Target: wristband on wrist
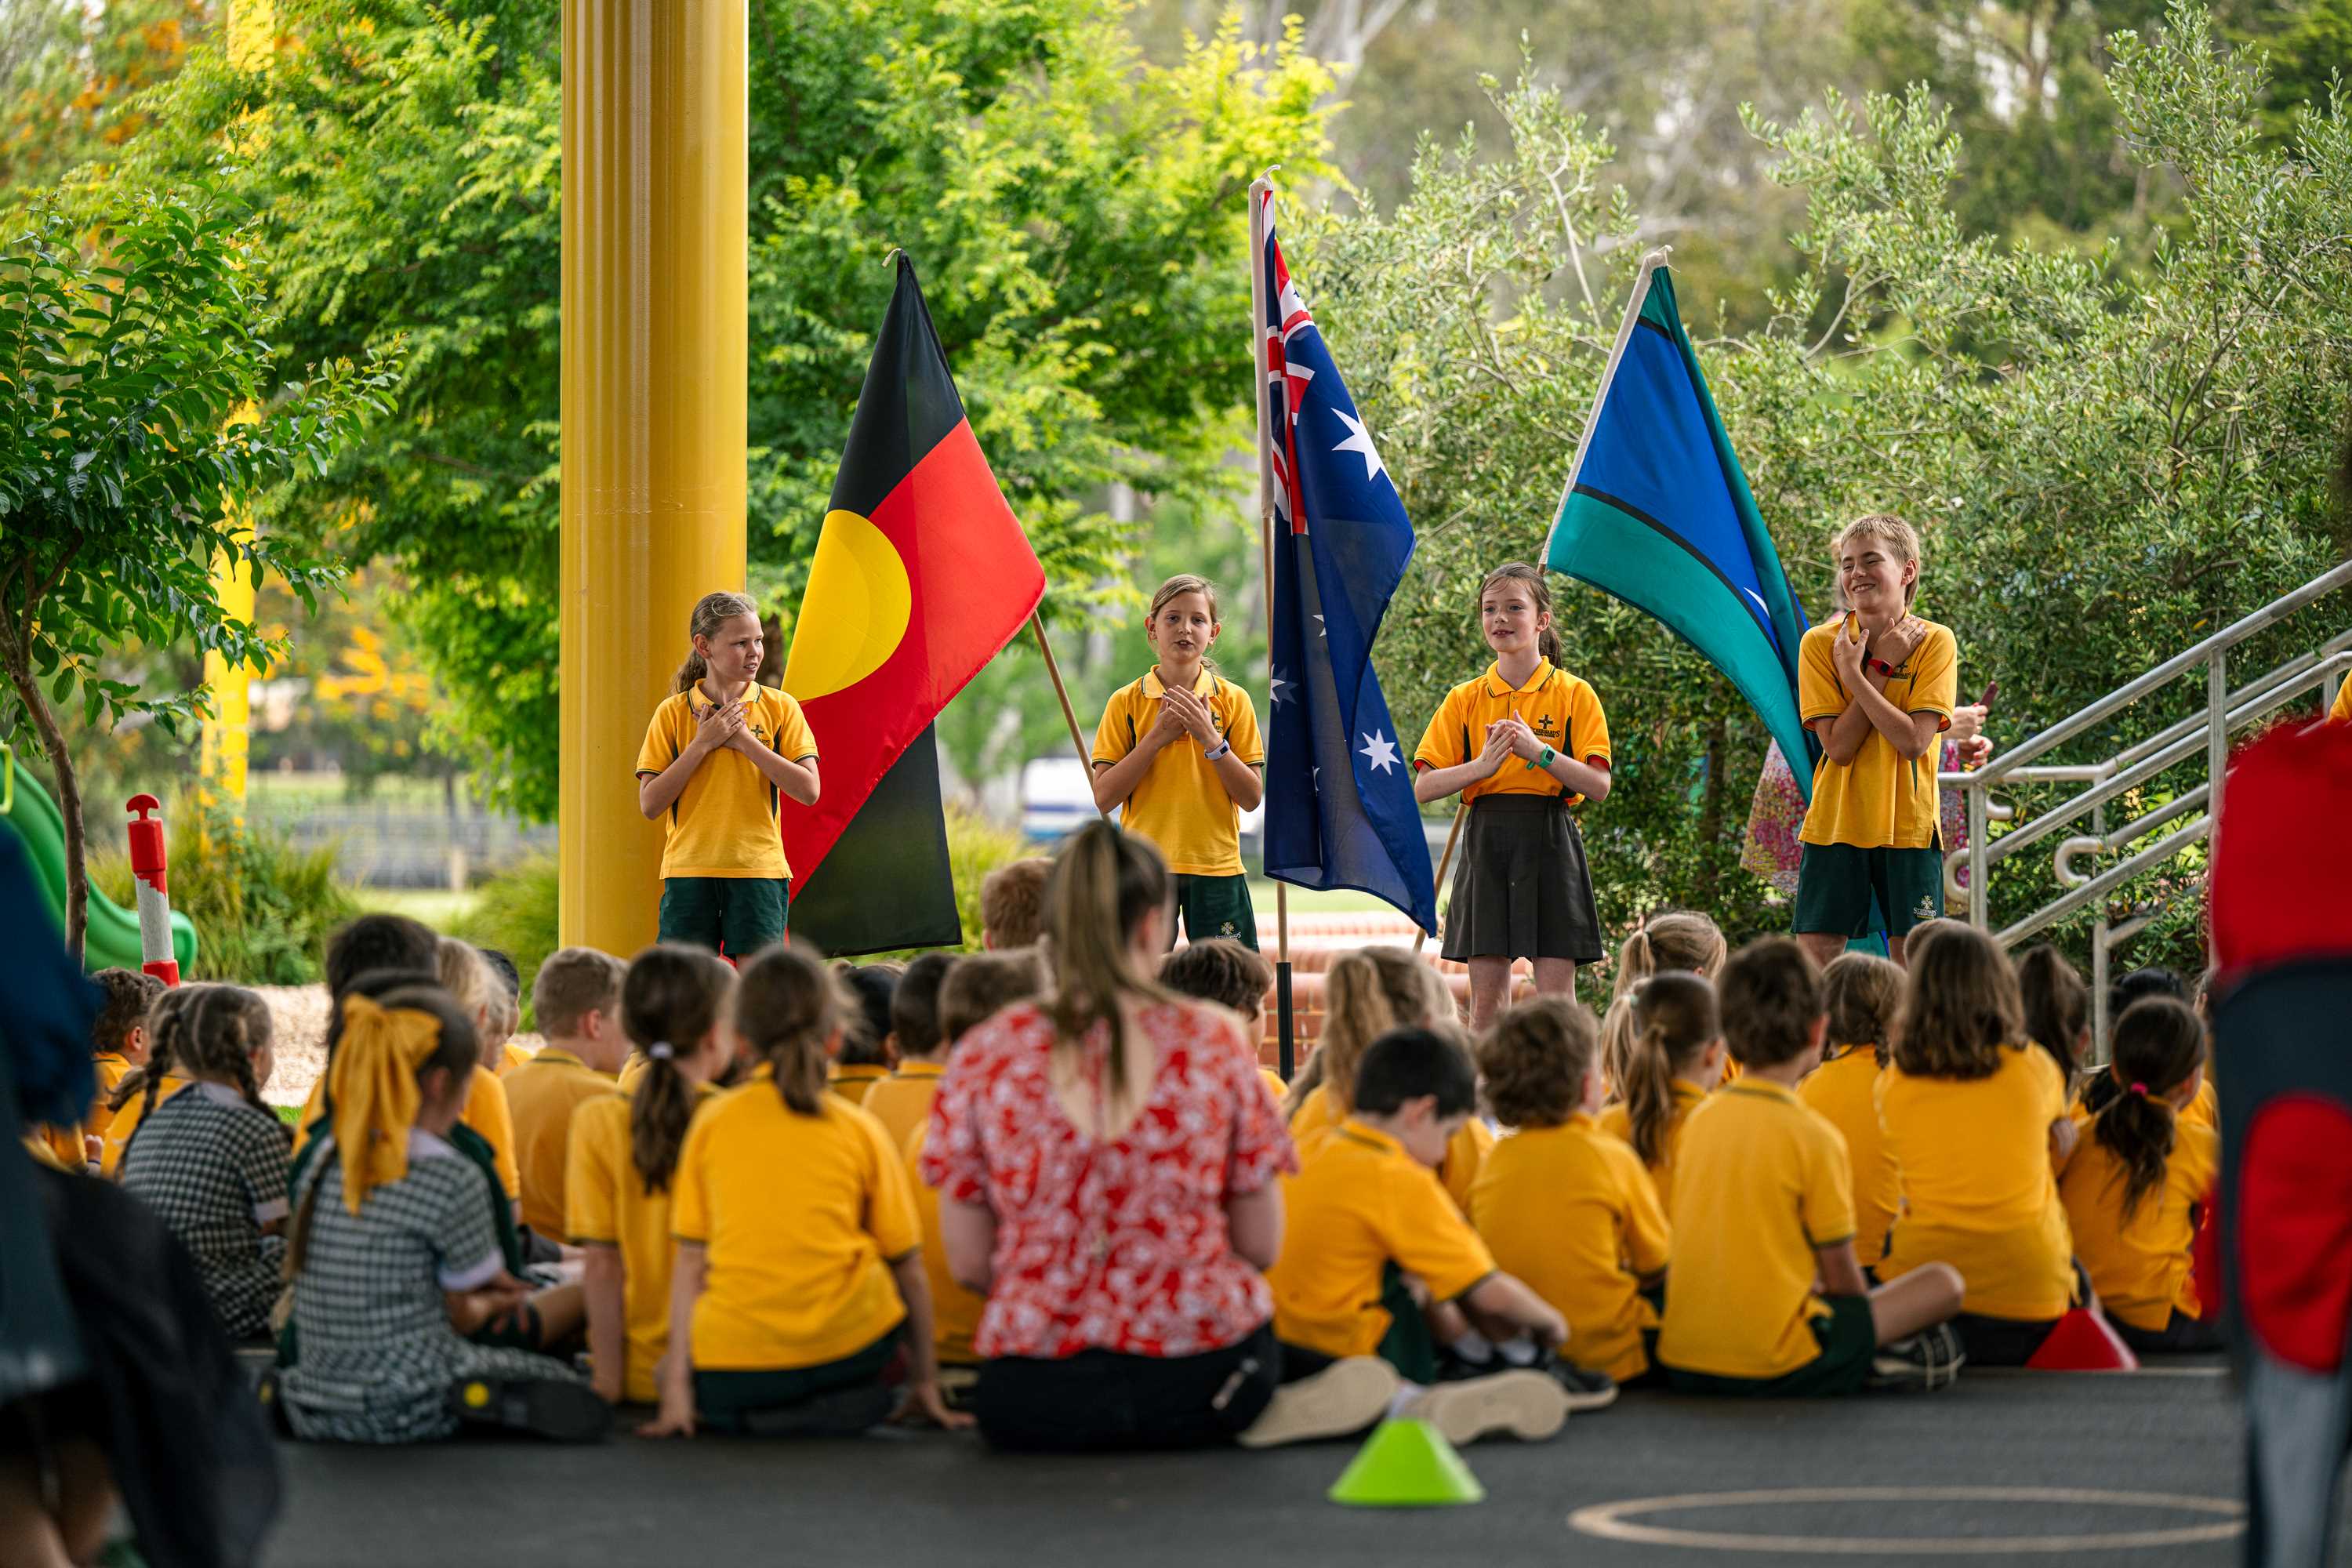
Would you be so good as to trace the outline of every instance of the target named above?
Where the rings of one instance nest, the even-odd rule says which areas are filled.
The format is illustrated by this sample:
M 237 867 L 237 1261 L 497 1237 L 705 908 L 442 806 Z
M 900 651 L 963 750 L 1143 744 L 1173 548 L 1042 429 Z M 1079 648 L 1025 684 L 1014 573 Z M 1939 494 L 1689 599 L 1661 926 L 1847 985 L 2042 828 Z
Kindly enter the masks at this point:
M 1882 676 L 1892 677 L 1894 673 L 1894 667 L 1886 661 L 1874 658 L 1867 660 L 1868 668 Z
M 1538 765 L 1547 770 L 1551 766 L 1557 756 L 1555 748 L 1545 746 L 1539 754 Z
M 1219 744 L 1213 749 L 1204 751 L 1204 759 L 1213 762 L 1218 760 L 1231 752 L 1232 748 L 1229 739 L 1220 741 Z

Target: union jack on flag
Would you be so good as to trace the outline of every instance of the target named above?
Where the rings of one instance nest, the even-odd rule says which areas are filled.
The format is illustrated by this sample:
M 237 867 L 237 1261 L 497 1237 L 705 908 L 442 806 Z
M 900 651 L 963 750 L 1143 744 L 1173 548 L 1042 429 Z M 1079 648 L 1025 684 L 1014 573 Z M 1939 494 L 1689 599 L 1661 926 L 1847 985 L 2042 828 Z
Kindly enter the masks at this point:
M 1275 234 L 1272 191 L 1258 194 L 1264 239 L 1261 256 L 1264 429 L 1276 522 L 1270 625 L 1273 666 L 1265 805 L 1265 860 L 1268 877 L 1307 888 L 1349 888 L 1373 894 L 1409 914 L 1424 931 L 1435 929 L 1435 899 L 1427 844 L 1412 793 L 1411 756 L 1391 719 L 1370 656 L 1383 616 L 1415 545 L 1413 531 L 1394 486 L 1286 265 Z

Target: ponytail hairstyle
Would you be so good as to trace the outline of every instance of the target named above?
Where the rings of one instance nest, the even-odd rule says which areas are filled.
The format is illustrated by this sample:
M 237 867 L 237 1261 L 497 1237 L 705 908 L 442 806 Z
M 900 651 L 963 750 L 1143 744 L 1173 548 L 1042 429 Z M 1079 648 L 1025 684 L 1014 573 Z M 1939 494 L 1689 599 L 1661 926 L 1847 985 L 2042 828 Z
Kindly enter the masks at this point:
M 1486 593 L 1507 582 L 1524 584 L 1536 612 L 1546 616 L 1552 616 L 1552 600 L 1541 570 L 1527 563 L 1510 562 L 1489 572 L 1481 582 L 1478 596 L 1481 607 Z M 1557 668 L 1561 658 L 1561 646 L 1555 626 L 1546 626 L 1538 634 L 1538 653 Z
M 1894 1064 L 1906 1075 L 1965 1081 L 1990 1077 L 1999 1070 L 2002 1047 L 2021 1045 L 2025 1037 L 2022 1004 L 2015 972 L 2002 950 L 1988 935 L 1968 925 L 1939 926 L 1931 941 L 1916 947 L 1906 944 L 1908 983 L 1902 1020 L 1894 1045 Z
M 642 950 L 627 966 L 621 986 L 619 1008 L 624 1033 L 647 1058 L 647 1068 L 630 1099 L 631 1160 L 648 1194 L 667 1191 L 696 1104 L 695 1089 L 680 1067 L 680 1057 L 693 1055 L 720 1021 L 736 983 L 735 971 L 709 949 L 665 942 Z
M 736 1028 L 758 1057 L 771 1067 L 778 1092 L 788 1110 L 805 1116 L 824 1115 L 829 1066 L 826 1045 L 846 1025 L 852 1005 L 840 982 L 811 947 L 804 942 L 773 945 L 762 951 L 740 972 L 736 1001 Z
M 2016 964 L 2026 1037 L 2047 1051 L 2056 1061 L 2070 1093 L 2084 1066 L 2076 1058 L 2077 1044 L 2088 1026 L 2091 995 L 2078 972 L 2053 944 L 2041 943 L 2025 952 Z
M 1685 1073 L 1722 1033 L 1713 984 L 1695 973 L 1669 970 L 1653 976 L 1628 1000 L 1635 1033 L 1628 1058 L 1624 1092 L 1631 1143 L 1645 1165 L 1654 1167 L 1664 1156 L 1675 1110 L 1672 1081 Z
M 1903 971 L 1890 961 L 1869 953 L 1845 952 L 1832 960 L 1821 974 L 1822 1005 L 1827 1017 L 1827 1041 L 1843 1051 L 1868 1046 L 1874 1052 L 1878 1067 L 1885 1067 L 1891 1057 L 1891 1037 L 1899 1018 L 1906 984 Z
M 2122 1171 L 2124 1219 L 2128 1222 L 2142 1200 L 2161 1185 L 2177 1135 L 2176 1113 L 2167 1098 L 2203 1066 L 2206 1029 L 2191 1005 L 2172 996 L 2151 996 L 2133 1004 L 2116 1026 L 2111 1067 L 2118 1092 L 2093 1121 L 2093 1136 L 2115 1157 Z
M 1221 616 L 1215 587 L 1207 578 L 1192 574 L 1179 574 L 1165 580 L 1150 600 L 1147 618 L 1148 625 L 1154 621 L 1161 609 L 1173 598 L 1188 593 L 1200 593 L 1207 601 L 1213 626 L 1221 625 Z M 1214 671 L 1216 666 L 1204 648 L 1201 662 L 1203 668 Z
M 1138 965 L 1130 951 L 1133 936 L 1149 912 L 1168 909 L 1173 887 L 1161 857 L 1150 842 L 1100 818 L 1084 826 L 1067 839 L 1057 856 L 1046 889 L 1047 934 L 1056 984 L 1046 1012 L 1055 1029 L 1054 1051 L 1058 1058 L 1082 1053 L 1084 1037 L 1098 1022 L 1108 1028 L 1108 1088 L 1114 1100 L 1127 1089 L 1129 1072 L 1128 1039 L 1120 1005 L 1126 997 L 1161 1003 L 1178 1000 L 1150 971 Z
M 696 603 L 689 618 L 689 640 L 713 638 L 726 621 L 743 616 L 758 616 L 758 605 L 746 595 L 724 591 L 707 595 Z M 708 664 L 703 653 L 690 646 L 688 654 L 674 678 L 673 694 L 688 691 L 707 675 Z
M 247 1103 L 276 1119 L 260 1098 L 249 1055 L 272 1044 L 273 1020 L 266 1003 L 256 993 L 232 984 L 201 984 L 171 989 L 150 1010 L 151 1058 L 134 1087 L 128 1078 L 119 1089 L 112 1108 L 119 1110 L 133 1093 L 140 1098 L 142 1121 L 153 1111 L 163 1079 L 176 1067 L 184 1073 L 225 1074 L 238 1087 Z
M 1601 1026 L 1602 1071 L 1612 1093 L 1623 1097 L 1636 1031 L 1630 995 L 1654 973 L 1687 970 L 1713 982 L 1719 975 L 1728 957 L 1727 943 L 1718 924 L 1704 913 L 1670 909 L 1646 917 L 1618 948 L 1611 1002 Z
M 1331 962 L 1325 981 L 1325 1014 L 1316 1058 L 1323 1063 L 1321 1087 L 1342 1116 L 1355 1110 L 1355 1080 L 1363 1055 L 1374 1038 L 1394 1028 L 1458 1027 L 1458 1016 L 1449 990 L 1434 971 L 1405 949 L 1381 945 L 1342 953 Z
M 477 1064 L 479 1047 L 471 1016 L 436 984 L 413 984 L 407 972 L 381 970 L 353 978 L 336 1005 L 337 1037 L 352 1048 L 339 1051 L 328 1072 L 333 1116 L 321 1131 L 332 1132 L 347 1210 L 357 1216 L 371 1189 L 403 1179 L 409 1166 L 407 1137 L 422 1107 L 421 1081 L 437 1068 L 456 1085 L 467 1082 Z M 286 1279 L 295 1279 L 304 1267 L 322 1174 L 307 1184 L 293 1220 L 285 1264 Z

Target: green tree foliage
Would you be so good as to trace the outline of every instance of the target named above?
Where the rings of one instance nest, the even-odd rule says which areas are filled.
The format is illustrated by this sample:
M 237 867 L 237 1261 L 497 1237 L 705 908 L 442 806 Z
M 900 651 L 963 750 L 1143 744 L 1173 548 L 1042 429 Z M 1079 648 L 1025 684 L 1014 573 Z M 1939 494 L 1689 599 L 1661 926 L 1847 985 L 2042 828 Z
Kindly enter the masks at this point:
M 789 613 L 799 588 L 888 288 L 890 247 L 913 253 L 976 430 L 1049 573 L 1049 608 L 1079 617 L 1119 564 L 1129 534 L 1100 508 L 1114 479 L 1157 498 L 1206 496 L 1247 412 L 1244 189 L 1268 162 L 1316 169 L 1325 77 L 1295 53 L 1260 59 L 1223 34 L 1162 68 L 1138 58 L 1117 0 L 1039 7 L 1022 0 L 898 0 L 803 6 L 752 0 L 750 516 L 754 585 Z M 401 610 L 451 702 L 436 716 L 436 744 L 471 762 L 489 792 L 531 816 L 551 816 L 556 795 L 559 80 L 555 6 L 371 1 L 286 0 L 278 60 L 267 72 L 237 73 L 212 51 L 193 58 L 158 109 L 165 133 L 140 139 L 146 156 L 184 169 L 236 149 L 233 188 L 269 236 L 265 259 L 299 353 L 352 354 L 404 331 L 414 352 L 397 416 L 274 521 L 311 532 L 349 518 L 356 550 L 391 558 L 416 587 Z
M 1964 146 L 1928 92 L 1827 103 L 1789 125 L 1757 122 L 1779 178 L 1805 200 L 1797 278 L 1759 331 L 1706 338 L 1713 301 L 1683 295 L 1718 404 L 1802 602 L 1820 615 L 1830 589 L 1829 538 L 1862 510 L 1895 510 L 1920 525 L 1928 552 L 1919 609 L 1957 630 L 1966 688 L 2001 681 L 1996 734 L 2015 741 L 2327 566 L 2329 468 L 2344 431 L 2352 314 L 2352 122 L 2339 107 L 2311 114 L 2284 150 L 2261 142 L 2257 63 L 2217 49 L 2203 12 L 2182 5 L 2158 32 L 2116 37 L 2107 87 L 2126 146 L 2181 188 L 2181 216 L 2137 270 L 2116 258 L 1969 236 L 1955 195 Z M 1547 88 L 1492 90 L 1508 144 L 1424 154 L 1409 197 L 1394 213 L 1316 214 L 1293 226 L 1310 297 L 1423 539 L 1378 653 L 1391 705 L 1408 730 L 1488 658 L 1471 614 L 1481 572 L 1538 553 L 1636 265 L 1636 214 L 1614 201 L 1611 145 Z M 1715 909 L 1735 932 L 1784 925 L 1760 882 L 1733 870 L 1766 737 L 1729 687 L 1659 626 L 1589 590 L 1555 579 L 1568 665 L 1594 681 L 1611 710 L 1619 782 L 1587 820 L 1603 915 L 1617 922 L 1663 900 Z M 2284 634 L 2243 655 L 2249 673 L 2286 656 Z M 2016 885 L 1995 879 L 1997 909 L 2035 874 L 2019 859 Z
M 104 158 L 147 126 L 149 115 L 138 100 L 144 90 L 173 76 L 192 47 L 211 31 L 217 8 L 205 0 L 110 0 L 100 6 L 75 0 L 11 0 L 0 7 L 0 202 L 23 197 L 94 159 Z
M 145 689 L 106 675 L 99 661 L 122 639 L 220 651 L 233 668 L 268 659 L 277 647 L 252 624 L 228 618 L 215 594 L 212 562 L 224 555 L 259 579 L 272 570 L 306 595 L 337 577 L 336 566 L 278 537 L 242 534 L 224 513 L 228 503 L 302 472 L 320 475 L 365 416 L 382 411 L 399 370 L 395 341 L 358 367 L 338 361 L 308 381 L 284 381 L 248 231 L 204 195 L 113 184 L 76 192 L 85 210 L 46 205 L 0 254 L 0 733 L 32 727 L 51 760 L 67 827 L 68 947 L 79 954 L 87 901 L 81 803 L 69 748 L 52 707 L 79 698 L 85 723 L 142 714 L 168 723 L 191 717 L 200 698 L 194 691 Z M 230 416 L 257 404 L 252 420 Z

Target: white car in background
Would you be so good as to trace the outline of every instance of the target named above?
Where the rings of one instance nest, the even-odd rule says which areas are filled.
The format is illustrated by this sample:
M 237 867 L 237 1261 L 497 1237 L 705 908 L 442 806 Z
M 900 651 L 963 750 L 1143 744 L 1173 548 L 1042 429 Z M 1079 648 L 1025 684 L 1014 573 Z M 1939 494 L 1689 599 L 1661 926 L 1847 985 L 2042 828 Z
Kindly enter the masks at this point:
M 1074 757 L 1035 758 L 1025 764 L 1021 774 L 1021 832 L 1032 843 L 1049 848 L 1076 828 L 1097 816 L 1090 770 Z M 1239 824 L 1244 858 L 1255 862 L 1262 850 L 1263 804 L 1258 808 L 1243 814 Z

